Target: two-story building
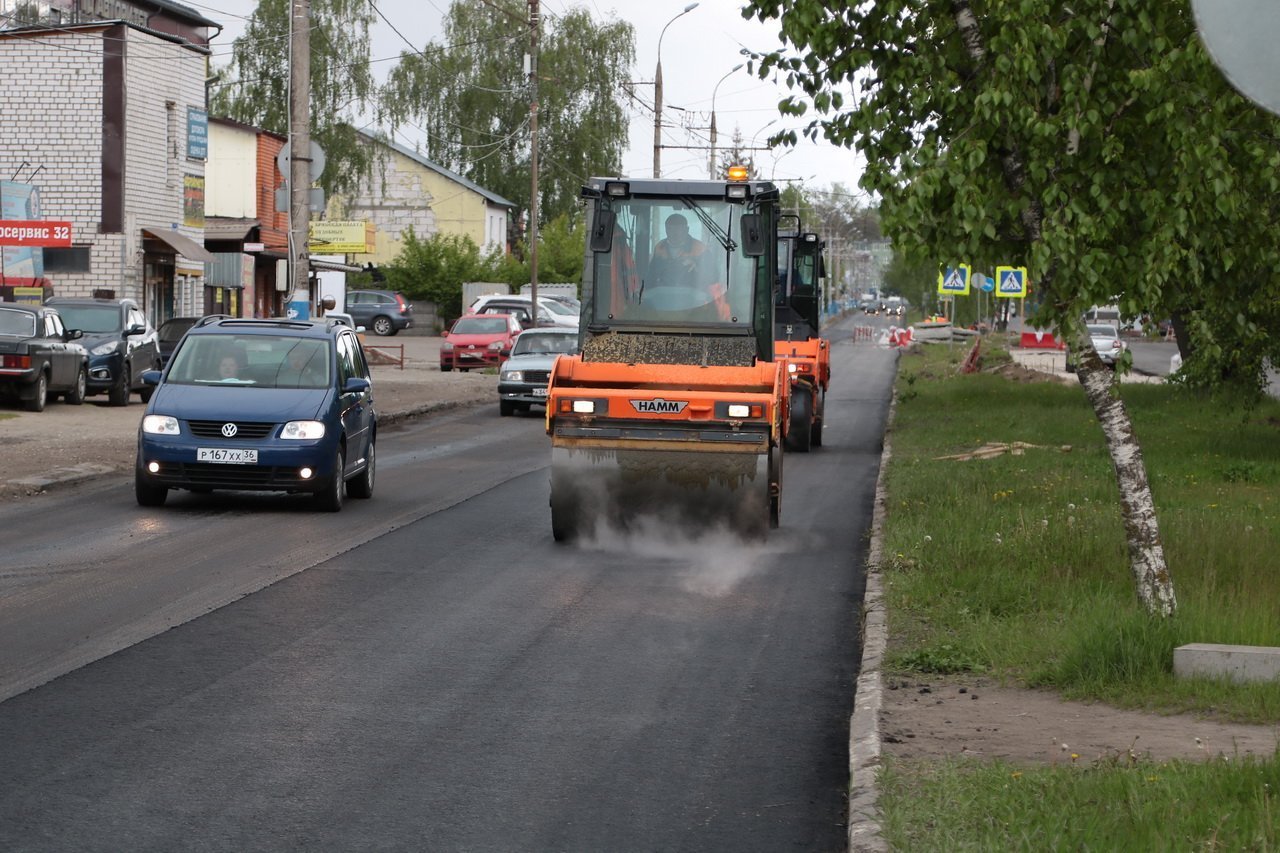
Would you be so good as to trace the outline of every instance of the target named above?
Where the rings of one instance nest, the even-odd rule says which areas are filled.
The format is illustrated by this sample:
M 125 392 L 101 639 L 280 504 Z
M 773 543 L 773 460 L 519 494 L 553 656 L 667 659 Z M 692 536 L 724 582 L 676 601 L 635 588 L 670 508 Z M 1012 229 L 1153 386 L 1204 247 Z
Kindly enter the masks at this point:
M 376 230 L 375 252 L 350 256 L 359 264 L 383 265 L 395 259 L 403 248 L 404 235 L 411 229 L 420 240 L 439 233 L 468 236 L 485 252 L 496 250 L 506 252 L 509 248 L 508 230 L 515 204 L 402 145 L 362 133 L 363 141 L 375 149 L 374 164 L 371 176 L 361 181 L 359 190 L 345 201 L 345 218 L 372 222 Z
M 206 263 L 214 259 L 203 245 L 207 142 L 205 83 L 210 29 L 220 25 L 179 4 L 160 1 L 131 4 L 120 0 L 103 11 L 121 20 L 86 21 L 0 30 L 0 171 L 38 189 L 44 218 L 72 223 L 72 247 L 46 250 L 45 275 L 57 295 L 130 297 L 139 300 L 153 324 L 177 314 L 202 312 Z

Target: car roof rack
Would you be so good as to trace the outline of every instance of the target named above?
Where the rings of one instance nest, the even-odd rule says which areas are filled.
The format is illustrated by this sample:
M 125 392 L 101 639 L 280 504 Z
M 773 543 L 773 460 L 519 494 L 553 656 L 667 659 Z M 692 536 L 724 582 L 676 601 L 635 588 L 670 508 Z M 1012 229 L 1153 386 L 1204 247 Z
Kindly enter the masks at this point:
M 228 319 L 232 319 L 231 315 L 223 314 L 210 314 L 200 317 L 194 325 L 194 327 L 201 327 L 220 320 Z

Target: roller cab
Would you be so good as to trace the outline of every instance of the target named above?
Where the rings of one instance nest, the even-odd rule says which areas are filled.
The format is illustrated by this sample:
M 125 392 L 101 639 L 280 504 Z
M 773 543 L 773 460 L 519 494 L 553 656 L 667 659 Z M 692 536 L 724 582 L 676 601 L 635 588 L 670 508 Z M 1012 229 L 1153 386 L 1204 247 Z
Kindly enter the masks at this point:
M 774 359 L 772 282 L 776 261 L 776 190 L 771 183 L 741 180 L 691 181 L 599 178 L 583 189 L 589 204 L 589 236 L 584 268 L 581 355 L 558 358 L 549 381 L 546 427 L 552 443 L 551 507 L 553 535 L 562 541 L 595 532 L 602 523 L 624 530 L 640 522 L 703 529 L 722 526 L 746 535 L 761 536 L 780 523 L 782 444 L 789 388 L 784 365 Z

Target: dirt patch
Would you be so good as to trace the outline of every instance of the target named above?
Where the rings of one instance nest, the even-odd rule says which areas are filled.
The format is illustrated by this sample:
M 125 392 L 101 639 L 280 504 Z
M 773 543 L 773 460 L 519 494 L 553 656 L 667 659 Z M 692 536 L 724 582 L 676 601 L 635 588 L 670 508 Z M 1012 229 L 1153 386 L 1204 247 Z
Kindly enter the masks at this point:
M 1015 361 L 1009 361 L 989 368 L 987 372 L 1001 376 L 1013 382 L 1022 383 L 1062 381 L 1061 377 L 1053 373 L 1031 368 Z
M 1163 715 L 1118 709 L 1101 704 L 1066 701 L 1050 691 L 1003 687 L 982 679 L 922 679 L 886 677 L 881 717 L 883 753 L 904 760 L 927 760 L 945 756 L 1007 761 L 1018 765 L 1083 764 L 1129 754 L 1160 761 L 1176 759 L 1192 760 L 1216 757 L 1273 756 L 1280 745 L 1280 726 L 1223 723 L 1189 714 Z

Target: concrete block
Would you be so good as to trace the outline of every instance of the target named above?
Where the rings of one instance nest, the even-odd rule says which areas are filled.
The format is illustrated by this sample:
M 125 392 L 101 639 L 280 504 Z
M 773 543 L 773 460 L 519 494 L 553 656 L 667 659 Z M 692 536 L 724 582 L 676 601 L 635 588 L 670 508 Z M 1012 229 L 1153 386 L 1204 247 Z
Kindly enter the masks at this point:
M 1193 643 L 1174 649 L 1174 674 L 1180 678 L 1197 677 L 1220 678 L 1225 677 L 1238 682 L 1280 681 L 1280 648 L 1201 643 Z

